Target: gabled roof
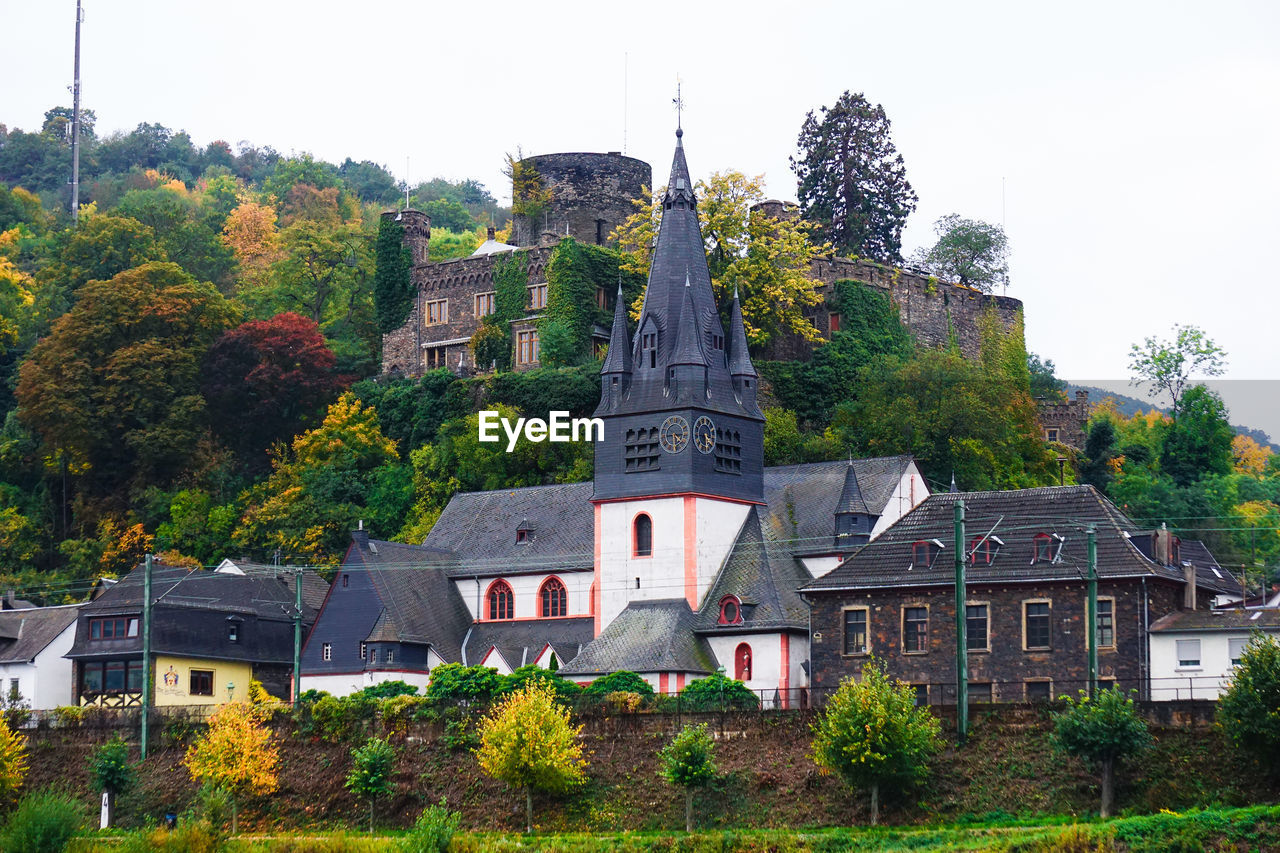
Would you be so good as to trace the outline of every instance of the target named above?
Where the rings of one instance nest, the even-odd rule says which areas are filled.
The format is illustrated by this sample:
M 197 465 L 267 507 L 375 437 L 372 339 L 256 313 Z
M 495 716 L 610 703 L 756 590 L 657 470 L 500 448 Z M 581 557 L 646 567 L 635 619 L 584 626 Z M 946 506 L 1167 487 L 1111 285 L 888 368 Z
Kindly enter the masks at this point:
M 572 662 L 560 668 L 560 674 L 569 677 L 577 675 L 596 675 L 625 670 L 641 673 L 652 672 L 684 672 L 708 674 L 716 670 L 715 660 L 705 640 L 693 632 L 698 619 L 683 599 L 631 602 Z
M 1137 531 L 1135 525 L 1093 487 L 1088 485 L 985 492 L 934 494 L 827 575 L 808 583 L 804 592 L 926 585 L 946 585 L 954 583 L 954 513 L 956 500 L 964 500 L 966 519 L 966 543 L 991 531 L 1004 542 L 991 565 L 967 565 L 967 581 L 978 583 L 1079 580 L 1087 576 L 1086 526 L 1091 523 L 1096 526 L 1098 576 L 1104 578 L 1145 576 L 1183 582 L 1182 570 L 1153 563 L 1136 548 L 1129 537 Z M 913 564 L 913 543 L 937 539 L 946 545 L 930 566 Z M 1035 537 L 1040 534 L 1062 537 L 1056 560 L 1035 562 Z
M 847 460 L 764 468 L 764 497 L 768 506 L 767 515 L 761 519 L 766 538 L 788 542 L 795 553 L 831 551 L 834 516 L 841 503 L 849 496 L 845 494 L 850 465 Z M 853 460 L 852 465 L 862 503 L 868 515 L 882 515 L 894 490 L 913 461 L 913 457 L 905 455 Z
M 594 516 L 590 501 L 593 491 L 593 483 L 580 483 L 454 494 L 423 545 L 449 553 L 456 567 L 455 575 L 496 574 L 529 568 L 562 569 L 585 568 L 593 565 L 594 539 Z M 523 541 L 517 541 L 517 530 L 523 526 L 529 531 Z
M 238 574 L 157 564 L 153 565 L 152 590 L 157 606 L 211 610 L 230 613 L 253 614 L 260 618 L 291 619 L 295 598 L 289 571 L 276 570 L 269 574 Z M 144 570 L 140 566 L 82 607 L 85 614 L 124 614 L 140 612 L 143 604 Z M 309 624 L 314 621 L 318 609 L 307 601 L 306 589 L 316 581 L 304 580 L 303 622 Z
M 476 623 L 466 641 L 464 652 L 468 664 L 477 664 L 490 647 L 497 648 L 512 669 L 533 662 L 548 643 L 553 647 L 562 665 L 576 658 L 580 650 L 592 640 L 594 635 L 594 616 L 561 619 L 493 621 Z
M 1280 610 L 1267 608 L 1263 609 L 1203 610 L 1187 610 L 1170 613 L 1151 623 L 1149 630 L 1154 633 L 1190 631 L 1199 632 L 1260 630 L 1269 632 L 1280 631 Z
M 31 661 L 65 630 L 74 623 L 83 604 L 49 607 L 0 611 L 0 664 L 19 664 Z
M 343 571 L 366 570 L 384 609 L 368 635 L 372 641 L 416 643 L 433 646 L 442 659 L 456 661 L 460 656 L 460 642 L 471 620 L 470 614 L 446 571 L 453 565 L 453 555 L 435 548 L 368 539 L 366 535 L 356 535 L 343 563 Z
M 763 535 L 757 508 L 751 507 L 728 558 L 711 585 L 697 618 L 697 627 L 700 631 L 719 633 L 743 630 L 807 629 L 808 607 L 796 592 L 811 576 L 780 544 L 767 541 Z M 742 625 L 719 626 L 720 602 L 729 594 L 738 597 L 742 604 Z
M 1227 570 L 1222 568 L 1216 559 L 1200 540 L 1179 539 L 1179 547 L 1178 564 L 1171 567 L 1181 572 L 1181 563 L 1191 563 L 1195 568 L 1197 579 L 1197 585 L 1229 594 L 1240 594 L 1240 585 L 1238 579 Z M 1131 542 L 1147 559 L 1154 559 L 1154 531 L 1142 531 L 1131 535 Z

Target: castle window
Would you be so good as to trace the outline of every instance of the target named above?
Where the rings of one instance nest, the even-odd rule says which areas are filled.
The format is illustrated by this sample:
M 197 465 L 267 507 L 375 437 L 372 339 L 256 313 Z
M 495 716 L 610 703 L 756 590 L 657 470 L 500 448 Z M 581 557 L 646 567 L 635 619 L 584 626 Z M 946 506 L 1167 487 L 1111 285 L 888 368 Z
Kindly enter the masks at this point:
M 741 434 L 735 430 L 716 428 L 715 459 L 715 472 L 741 475 L 742 457 Z
M 742 623 L 742 614 L 740 601 L 736 596 L 730 595 L 721 599 L 720 606 L 720 612 L 718 620 L 718 624 L 723 625 L 733 625 Z
M 829 332 L 833 334 L 841 331 L 842 316 L 840 313 L 832 312 L 828 314 L 829 328 Z
M 447 347 L 443 346 L 436 346 L 424 349 L 423 354 L 423 364 L 425 369 L 435 369 L 447 367 Z
M 596 219 L 596 245 L 604 245 L 605 239 L 605 230 L 604 232 L 605 223 L 605 219 Z
M 607 310 L 607 293 L 605 287 L 597 287 L 596 294 L 596 304 L 599 309 L 603 310 Z
M 557 577 L 551 577 L 544 582 L 540 591 L 540 615 L 545 618 L 560 617 L 567 615 L 567 591 L 565 585 Z
M 436 325 L 443 324 L 448 322 L 448 299 L 428 301 L 425 305 L 424 325 Z
M 486 596 L 488 615 L 488 620 L 509 620 L 514 618 L 514 597 L 512 589 L 505 581 L 497 580 L 490 587 Z
M 538 334 L 536 330 L 517 331 L 517 364 L 532 364 L 539 361 L 540 355 Z
M 1046 431 L 1046 440 L 1049 442 L 1059 442 L 1059 430 L 1056 428 L 1048 428 Z
M 734 657 L 735 665 L 735 679 L 745 682 L 752 678 L 752 651 L 750 645 L 746 643 L 742 643 L 737 646 Z
M 652 520 L 648 514 L 642 513 L 637 515 L 633 523 L 633 557 L 652 557 Z
M 475 316 L 478 318 L 493 314 L 495 310 L 495 292 L 492 291 L 476 294 L 474 298 L 475 302 Z
M 548 287 L 546 283 L 531 285 L 528 287 L 530 298 L 530 308 L 536 310 L 545 308 L 547 304 L 547 299 Z
M 659 446 L 659 431 L 657 427 L 651 428 L 629 429 L 625 432 L 624 448 L 624 469 L 626 473 L 657 470 L 659 466 L 660 451 Z

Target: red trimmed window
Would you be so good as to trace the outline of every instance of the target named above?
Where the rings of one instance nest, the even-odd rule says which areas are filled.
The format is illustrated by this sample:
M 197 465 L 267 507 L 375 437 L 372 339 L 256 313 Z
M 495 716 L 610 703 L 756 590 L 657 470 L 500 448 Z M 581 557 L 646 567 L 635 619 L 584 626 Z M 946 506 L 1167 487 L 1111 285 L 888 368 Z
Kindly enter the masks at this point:
M 752 651 L 750 645 L 746 643 L 741 643 L 736 648 L 734 657 L 735 667 L 735 679 L 746 682 L 752 678 Z
M 504 581 L 498 580 L 490 586 L 487 597 L 488 620 L 506 620 L 514 618 L 514 596 L 511 587 Z
M 652 521 L 649 515 L 642 513 L 635 518 L 633 525 L 633 557 L 652 557 Z
M 542 586 L 540 592 L 541 616 L 545 618 L 567 616 L 567 592 L 564 584 L 557 578 L 553 577 L 547 579 Z
M 723 625 L 727 625 L 742 624 L 741 602 L 736 596 L 730 595 L 721 599 L 718 624 Z
M 1033 537 L 1034 549 L 1034 562 L 1052 562 L 1054 556 L 1053 537 L 1048 534 L 1042 533 L 1038 533 Z
M 937 544 L 931 541 L 921 540 L 912 544 L 912 566 L 930 567 L 939 549 Z

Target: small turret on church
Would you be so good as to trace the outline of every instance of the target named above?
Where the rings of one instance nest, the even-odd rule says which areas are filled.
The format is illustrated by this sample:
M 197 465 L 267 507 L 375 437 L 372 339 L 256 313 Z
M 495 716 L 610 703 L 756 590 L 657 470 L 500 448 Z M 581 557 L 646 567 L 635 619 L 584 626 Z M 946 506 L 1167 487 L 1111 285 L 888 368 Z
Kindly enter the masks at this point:
M 633 364 L 630 341 L 627 332 L 627 317 L 625 301 L 621 281 L 619 281 L 612 329 L 606 357 L 601 370 L 601 401 L 597 413 L 616 409 L 631 387 Z

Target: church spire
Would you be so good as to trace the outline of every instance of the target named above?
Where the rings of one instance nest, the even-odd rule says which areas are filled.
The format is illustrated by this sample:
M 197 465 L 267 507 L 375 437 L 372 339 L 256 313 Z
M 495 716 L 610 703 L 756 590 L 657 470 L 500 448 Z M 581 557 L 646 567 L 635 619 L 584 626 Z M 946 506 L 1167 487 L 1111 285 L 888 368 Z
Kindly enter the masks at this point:
M 631 374 L 633 365 L 631 350 L 627 327 L 626 305 L 620 275 L 619 277 L 614 316 L 607 355 L 601 370 L 601 375 L 616 374 Z
M 687 272 L 683 298 L 676 334 L 676 343 L 669 361 L 669 366 L 692 365 L 704 368 L 707 366 L 707 359 L 700 343 L 701 333 L 692 297 L 692 290 Z
M 750 359 L 738 291 L 736 285 L 731 310 L 728 359 L 730 375 L 734 377 L 756 377 L 757 373 Z

